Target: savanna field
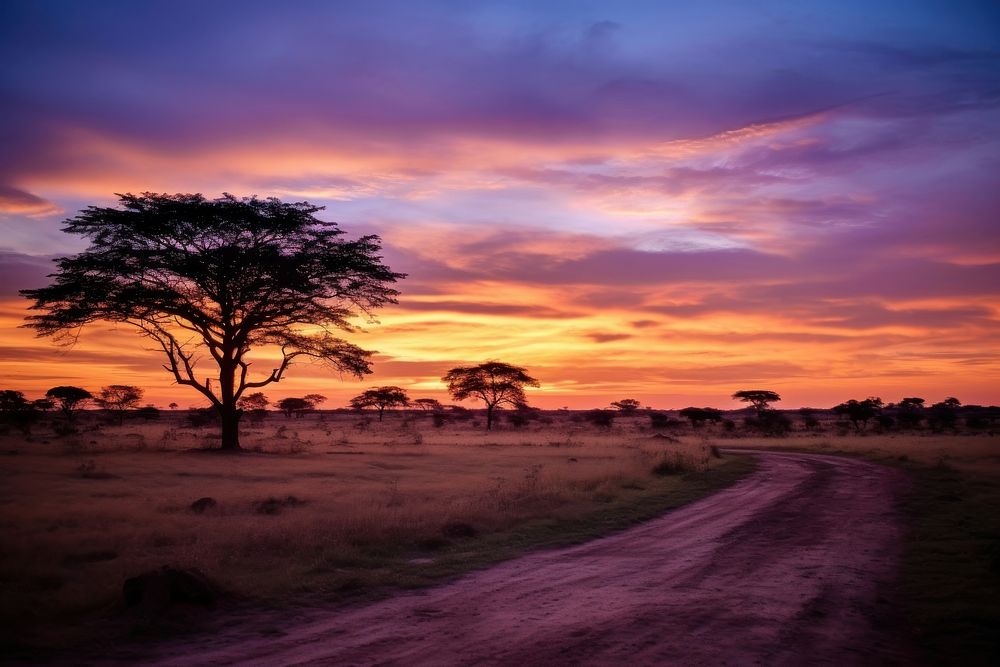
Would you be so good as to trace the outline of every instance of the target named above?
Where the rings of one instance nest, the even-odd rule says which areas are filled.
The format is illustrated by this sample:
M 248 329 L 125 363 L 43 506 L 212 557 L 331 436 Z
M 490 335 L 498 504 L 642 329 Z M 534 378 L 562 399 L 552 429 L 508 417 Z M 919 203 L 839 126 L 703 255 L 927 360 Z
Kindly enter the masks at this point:
M 197 569 L 224 591 L 223 604 L 283 608 L 322 603 L 346 603 L 440 581 L 531 550 L 582 541 L 652 517 L 732 483 L 753 470 L 753 460 L 730 452 L 736 448 L 788 448 L 864 457 L 908 470 L 914 483 L 907 500 L 911 525 L 901 583 L 927 642 L 981 641 L 979 624 L 998 617 L 988 581 L 994 582 L 1000 537 L 995 520 L 1000 504 L 1000 439 L 991 434 L 919 433 L 880 435 L 828 430 L 820 433 L 797 432 L 778 438 L 725 432 L 714 426 L 652 430 L 645 415 L 617 419 L 610 428 L 597 427 L 573 413 L 556 411 L 517 429 L 507 423 L 489 433 L 472 417 L 435 427 L 429 415 L 392 413 L 381 423 L 369 416 L 329 412 L 288 419 L 278 414 L 244 427 L 243 443 L 250 453 L 229 456 L 213 450 L 219 434 L 211 425 L 191 426 L 185 413 L 165 413 L 159 421 L 112 423 L 86 415 L 75 434 L 59 436 L 41 424 L 28 436 L 9 432 L 1 438 L 0 526 L 8 545 L 0 556 L 5 642 L 12 647 L 93 645 L 114 638 L 185 629 L 183 617 L 151 622 L 122 602 L 122 584 L 128 577 L 166 565 Z

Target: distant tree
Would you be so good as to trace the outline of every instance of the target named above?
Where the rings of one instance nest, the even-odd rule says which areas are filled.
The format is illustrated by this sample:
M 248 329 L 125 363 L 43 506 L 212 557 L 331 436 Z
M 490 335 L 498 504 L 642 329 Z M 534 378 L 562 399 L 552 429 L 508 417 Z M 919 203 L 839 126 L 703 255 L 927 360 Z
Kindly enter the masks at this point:
M 638 400 L 628 398 L 613 402 L 609 405 L 621 412 L 623 416 L 628 416 L 637 412 L 640 408 L 641 404 Z
M 243 396 L 237 401 L 237 405 L 240 410 L 249 417 L 252 423 L 258 424 L 266 418 L 267 414 L 267 408 L 270 404 L 269 399 L 261 392 L 253 392 Z
M 255 410 L 266 410 L 270 403 L 269 399 L 261 392 L 255 392 L 247 394 L 240 398 L 237 404 L 240 409 L 247 412 Z
M 304 399 L 312 404 L 313 409 L 317 409 L 320 405 L 328 400 L 326 396 L 319 394 L 314 393 L 312 394 L 308 394 L 303 397 Z
M 853 399 L 834 407 L 832 411 L 836 414 L 847 418 L 859 432 L 865 428 L 869 421 L 880 415 L 883 407 L 883 403 L 880 398 L 874 397 L 870 397 L 861 401 Z
M 321 360 L 336 370 L 360 377 L 371 372 L 369 353 L 331 334 L 332 330 L 354 331 L 350 318 L 393 302 L 398 293 L 390 285 L 403 277 L 382 264 L 377 235 L 346 242 L 338 225 L 313 217 L 321 208 L 303 202 L 285 203 L 276 199 L 238 198 L 228 194 L 211 201 L 199 194 L 165 194 L 119 195 L 120 208 L 90 207 L 67 221 L 63 231 L 88 238 L 91 246 L 80 254 L 60 259 L 52 285 L 21 292 L 40 313 L 29 317 L 27 325 L 42 335 L 70 341 L 80 327 L 99 321 L 129 324 L 158 345 L 176 382 L 200 392 L 220 414 L 222 449 L 238 451 L 240 411 L 236 404 L 244 393 L 280 381 L 293 361 L 304 357 Z M 251 380 L 248 353 L 263 346 L 274 346 L 282 352 L 277 367 Z M 208 378 L 196 368 L 200 352 L 214 366 Z
M 385 408 L 405 407 L 410 404 L 406 390 L 396 386 L 379 386 L 365 391 L 361 394 L 350 399 L 350 406 L 358 411 L 367 408 L 374 408 L 378 410 L 379 422 L 383 420 Z
M 705 408 L 689 407 L 680 410 L 679 415 L 687 419 L 691 422 L 693 428 L 697 428 L 703 425 L 706 421 L 719 422 L 722 420 L 722 411 L 712 408 Z
M 58 402 L 60 410 L 69 422 L 74 421 L 75 413 L 87 402 L 93 400 L 92 394 L 85 389 L 73 386 L 59 386 L 49 389 L 46 393 L 46 397 L 53 399 Z
M 279 401 L 276 405 L 285 415 L 288 418 L 295 417 L 300 418 L 313 409 L 313 404 L 303 397 L 287 397 Z
M 127 412 L 137 407 L 144 394 L 144 390 L 138 387 L 127 385 L 116 385 L 102 387 L 99 394 L 94 400 L 101 408 L 117 414 L 121 426 Z
M 924 405 L 925 399 L 917 397 L 908 397 L 902 399 L 896 407 L 896 419 L 900 426 L 904 428 L 916 428 L 924 418 L 925 414 Z
M 175 410 L 179 407 L 177 403 L 175 402 L 171 402 L 168 406 L 170 410 Z
M 425 411 L 437 412 L 443 410 L 443 406 L 437 399 L 429 398 L 419 398 L 411 402 L 413 406 Z
M 770 403 L 781 401 L 780 395 L 775 392 L 768 390 L 742 390 L 733 394 L 731 398 L 750 403 L 759 415 L 768 409 Z
M 957 424 L 961 402 L 955 398 L 951 397 L 941 402 L 932 405 L 929 411 L 928 418 L 929 425 L 935 430 L 939 430 L 947 428 L 954 428 Z
M 32 403 L 26 399 L 22 392 L 14 390 L 0 390 L 0 423 L 17 428 L 26 434 L 30 433 L 31 424 L 38 418 L 38 413 Z
M 495 410 L 507 406 L 517 409 L 527 405 L 526 395 L 523 389 L 527 386 L 536 387 L 540 386 L 536 379 L 528 375 L 524 368 L 497 361 L 489 361 L 475 366 L 452 368 L 441 380 L 447 384 L 450 395 L 457 400 L 464 400 L 471 397 L 483 401 L 487 411 L 487 430 L 491 430 Z

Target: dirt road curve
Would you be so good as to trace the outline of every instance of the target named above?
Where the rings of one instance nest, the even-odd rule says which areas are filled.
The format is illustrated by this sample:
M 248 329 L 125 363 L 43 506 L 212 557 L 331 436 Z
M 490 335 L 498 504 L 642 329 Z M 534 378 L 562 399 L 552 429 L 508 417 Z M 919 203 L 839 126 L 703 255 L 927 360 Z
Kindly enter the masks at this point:
M 883 621 L 893 614 L 879 587 L 893 578 L 901 529 L 892 501 L 905 482 L 899 471 L 854 460 L 813 455 L 761 452 L 759 471 L 729 489 L 627 531 L 580 546 L 534 554 L 465 577 L 451 584 L 336 613 L 314 612 L 286 627 L 284 636 L 263 638 L 252 622 L 208 642 L 174 646 L 159 655 L 160 665 L 226 664 L 443 665 L 803 665 L 907 664 L 912 662 L 896 638 L 899 629 Z

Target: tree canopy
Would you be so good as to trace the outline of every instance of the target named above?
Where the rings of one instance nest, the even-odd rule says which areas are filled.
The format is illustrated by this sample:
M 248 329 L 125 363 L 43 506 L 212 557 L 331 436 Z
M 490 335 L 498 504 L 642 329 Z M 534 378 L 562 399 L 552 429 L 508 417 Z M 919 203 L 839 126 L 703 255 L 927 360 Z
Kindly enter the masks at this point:
M 770 403 L 781 401 L 780 395 L 773 391 L 756 389 L 758 390 L 744 390 L 738 391 L 732 395 L 732 399 L 737 399 L 743 402 L 750 403 L 759 414 L 768 409 Z
M 49 389 L 46 393 L 46 397 L 56 400 L 59 404 L 59 408 L 62 412 L 68 421 L 72 421 L 77 410 L 85 403 L 93 399 L 93 397 L 90 392 L 82 388 L 74 386 L 59 386 Z
M 632 415 L 640 409 L 641 405 L 640 401 L 635 399 L 627 398 L 621 400 L 612 402 L 610 405 L 619 411 L 624 415 Z
M 126 412 L 137 407 L 144 394 L 144 390 L 136 386 L 116 384 L 102 387 L 95 401 L 101 407 L 108 411 L 118 413 L 119 423 L 123 423 Z
M 80 254 L 56 260 L 58 268 L 49 287 L 21 291 L 34 302 L 27 324 L 41 335 L 72 343 L 82 326 L 101 321 L 129 324 L 156 343 L 166 357 L 165 367 L 178 384 L 193 387 L 213 405 L 222 419 L 222 448 L 238 449 L 239 400 L 245 392 L 280 381 L 293 360 L 312 357 L 337 371 L 360 377 L 370 372 L 370 353 L 334 335 L 337 331 L 354 332 L 352 317 L 367 316 L 398 296 L 392 284 L 404 277 L 381 263 L 379 237 L 370 235 L 347 241 L 337 223 L 321 221 L 313 215 L 323 209 L 305 202 L 287 203 L 271 198 L 225 196 L 210 200 L 199 194 L 164 194 L 119 195 L 119 208 L 91 206 L 65 222 L 64 231 L 87 238 L 91 245 Z M 266 346 L 279 349 L 279 359 L 271 371 L 252 377 L 248 352 Z M 206 351 L 214 367 L 209 373 L 198 368 L 198 360 Z
M 870 420 L 879 416 L 882 412 L 884 405 L 881 399 L 877 397 L 869 397 L 861 401 L 852 399 L 833 407 L 832 410 L 835 414 L 845 417 L 851 422 L 856 430 L 860 431 L 865 428 Z
M 524 390 L 525 386 L 540 387 L 539 381 L 528 375 L 524 368 L 497 361 L 489 361 L 475 366 L 452 368 L 441 380 L 447 384 L 449 393 L 457 400 L 464 400 L 471 397 L 483 401 L 487 409 L 487 431 L 492 428 L 495 409 L 504 407 L 523 408 L 528 404 Z
M 409 397 L 405 390 L 397 386 L 379 386 L 367 390 L 349 400 L 352 408 L 359 410 L 367 408 L 376 408 L 381 422 L 386 408 L 403 407 L 409 406 Z

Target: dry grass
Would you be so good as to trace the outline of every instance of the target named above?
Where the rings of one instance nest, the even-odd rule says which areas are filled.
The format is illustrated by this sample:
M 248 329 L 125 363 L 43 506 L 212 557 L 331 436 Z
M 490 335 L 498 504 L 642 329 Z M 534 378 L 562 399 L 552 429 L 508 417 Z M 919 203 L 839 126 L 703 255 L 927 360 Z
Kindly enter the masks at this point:
M 650 438 L 637 420 L 606 432 L 568 422 L 486 433 L 468 424 L 434 429 L 428 420 L 389 420 L 381 425 L 350 416 L 325 416 L 297 420 L 278 417 L 247 429 L 243 444 L 259 452 L 237 456 L 198 451 L 212 444 L 211 430 L 184 427 L 177 418 L 143 426 L 105 427 L 60 439 L 37 432 L 30 443 L 8 435 L 0 439 L 0 449 L 12 453 L 0 459 L 0 526 L 6 546 L 0 554 L 0 577 L 4 590 L 0 622 L 27 644 L 77 639 L 54 628 L 118 608 L 123 579 L 164 564 L 198 568 L 232 592 L 273 603 L 306 595 L 335 597 L 349 591 L 417 585 L 536 546 L 585 537 L 644 517 L 711 489 L 696 472 L 723 465 L 700 439 L 676 443 Z M 191 502 L 208 495 L 218 503 L 200 514 L 190 510 Z M 469 525 L 477 537 L 455 536 L 454 525 Z M 689 474 L 653 475 L 654 467 Z

